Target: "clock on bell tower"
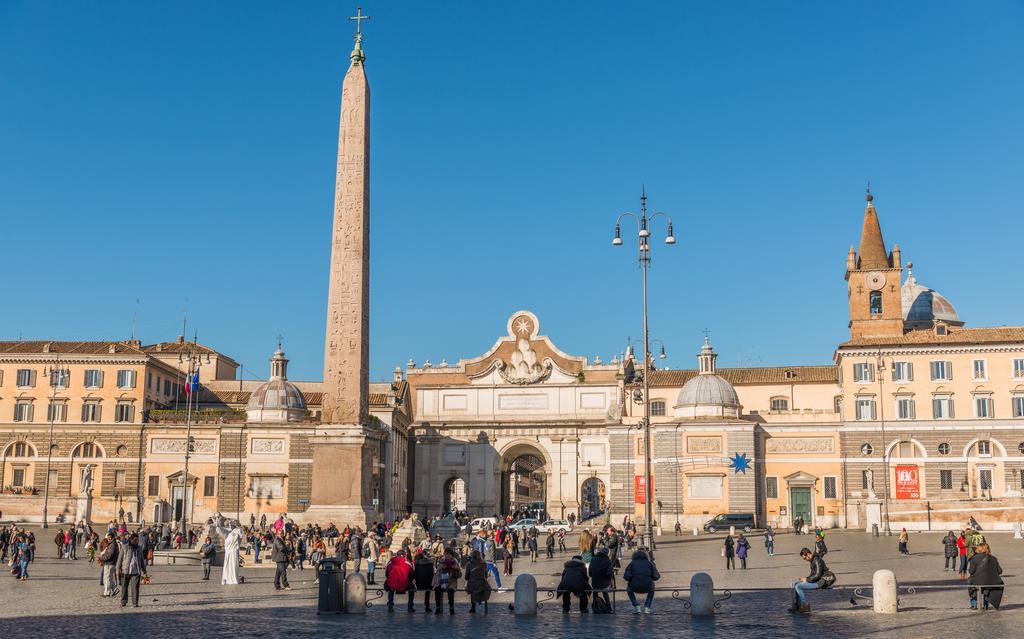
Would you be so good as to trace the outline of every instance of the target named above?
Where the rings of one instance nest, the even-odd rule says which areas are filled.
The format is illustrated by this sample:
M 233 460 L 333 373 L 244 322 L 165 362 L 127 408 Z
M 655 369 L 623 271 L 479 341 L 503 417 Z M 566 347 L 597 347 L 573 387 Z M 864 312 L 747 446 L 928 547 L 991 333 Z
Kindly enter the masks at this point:
M 848 291 L 850 315 L 849 325 L 852 339 L 863 337 L 895 336 L 902 335 L 904 328 L 900 285 L 902 269 L 899 246 L 894 244 L 892 254 L 886 251 L 876 210 L 873 204 L 873 197 L 869 191 L 866 197 L 867 203 L 865 211 L 859 253 L 852 245 L 847 256 L 846 279 L 848 283 Z

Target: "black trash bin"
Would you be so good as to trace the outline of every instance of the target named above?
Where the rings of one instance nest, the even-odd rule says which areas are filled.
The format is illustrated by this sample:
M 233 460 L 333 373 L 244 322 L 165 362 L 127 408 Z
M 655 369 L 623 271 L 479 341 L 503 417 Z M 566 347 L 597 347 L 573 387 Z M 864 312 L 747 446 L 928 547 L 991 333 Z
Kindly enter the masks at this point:
M 345 563 L 340 559 L 329 557 L 322 560 L 320 566 L 318 606 L 317 613 L 333 613 L 338 614 L 344 612 L 344 584 L 346 573 Z

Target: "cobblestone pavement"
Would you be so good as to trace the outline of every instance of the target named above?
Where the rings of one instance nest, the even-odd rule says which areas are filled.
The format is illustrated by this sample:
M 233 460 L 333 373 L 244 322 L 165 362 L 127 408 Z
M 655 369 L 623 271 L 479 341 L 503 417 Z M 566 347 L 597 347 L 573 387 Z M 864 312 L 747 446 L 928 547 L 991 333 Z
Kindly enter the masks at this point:
M 217 579 L 203 583 L 199 567 L 156 566 L 151 569 L 153 584 L 143 587 L 139 609 L 121 609 L 118 601 L 101 597 L 97 568 L 84 561 L 57 560 L 47 534 L 38 534 L 40 555 L 30 569 L 31 579 L 25 583 L 0 575 L 0 632 L 21 637 L 62 636 L 87 637 L 164 637 L 311 636 L 348 633 L 401 639 L 436 632 L 466 636 L 499 631 L 502 636 L 562 637 L 619 636 L 629 633 L 649 637 L 883 637 L 1008 636 L 1024 623 L 1024 598 L 1015 587 L 1024 582 L 1024 542 L 999 533 L 988 537 L 1002 565 L 1008 588 L 1001 612 L 970 612 L 963 582 L 942 571 L 941 534 L 915 534 L 911 539 L 911 557 L 898 556 L 895 538 L 873 538 L 858 532 L 829 532 L 828 564 L 839 577 L 836 590 L 811 593 L 813 613 L 809 618 L 786 614 L 790 583 L 808 571 L 796 553 L 811 537 L 784 535 L 777 537 L 775 557 L 766 557 L 760 538 L 755 537 L 747 570 L 725 571 L 720 538 L 664 537 L 659 545 L 658 564 L 663 576 L 652 616 L 633 616 L 620 598 L 618 615 L 563 615 L 557 602 L 548 602 L 535 618 L 516 618 L 508 611 L 511 593 L 493 595 L 488 615 L 470 615 L 460 593 L 456 616 L 424 614 L 420 601 L 414 614 L 401 607 L 389 615 L 381 599 L 363 616 L 315 615 L 316 591 L 311 570 L 290 572 L 293 592 L 273 591 L 273 570 L 245 568 L 246 584 L 223 588 Z M 850 606 L 851 587 L 870 584 L 874 569 L 893 568 L 901 584 L 925 585 L 912 595 L 901 592 L 902 610 L 897 616 L 875 615 L 868 604 Z M 668 586 L 686 586 L 694 571 L 707 571 L 715 580 L 716 590 L 733 589 L 714 619 L 692 619 L 680 601 L 673 600 Z M 554 586 L 564 557 L 532 564 L 525 557 L 516 561 L 516 572 L 533 572 L 541 586 Z

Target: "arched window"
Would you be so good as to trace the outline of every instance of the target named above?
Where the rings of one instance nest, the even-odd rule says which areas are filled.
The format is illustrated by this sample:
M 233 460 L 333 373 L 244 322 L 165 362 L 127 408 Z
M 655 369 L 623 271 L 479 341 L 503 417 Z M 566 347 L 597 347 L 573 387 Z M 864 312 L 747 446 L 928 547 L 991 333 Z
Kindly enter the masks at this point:
M 652 401 L 650 405 L 650 414 L 653 416 L 664 416 L 666 413 L 666 405 L 665 401 L 659 401 Z
M 5 452 L 5 457 L 35 457 L 35 449 L 29 444 L 26 442 L 20 441 L 12 443 L 8 446 Z
M 915 442 L 908 440 L 902 440 L 893 446 L 889 453 L 889 457 L 904 458 L 914 458 L 926 456 L 923 446 Z
M 789 401 L 787 397 L 781 396 L 776 397 L 771 397 L 770 403 L 771 411 L 785 411 L 789 410 Z
M 870 313 L 873 315 L 881 315 L 883 311 L 882 308 L 882 293 L 879 291 L 871 291 L 869 297 Z
M 98 445 L 91 442 L 85 442 L 78 445 L 75 449 L 72 456 L 78 458 L 99 458 L 103 457 L 103 452 Z

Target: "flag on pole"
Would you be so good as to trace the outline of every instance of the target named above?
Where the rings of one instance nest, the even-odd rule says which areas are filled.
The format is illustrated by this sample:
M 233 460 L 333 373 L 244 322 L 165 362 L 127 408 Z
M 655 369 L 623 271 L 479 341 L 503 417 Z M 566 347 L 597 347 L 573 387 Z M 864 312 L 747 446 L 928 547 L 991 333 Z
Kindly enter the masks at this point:
M 185 394 L 190 395 L 198 390 L 199 386 L 199 369 L 198 365 L 195 371 L 192 376 L 186 378 L 185 389 Z

